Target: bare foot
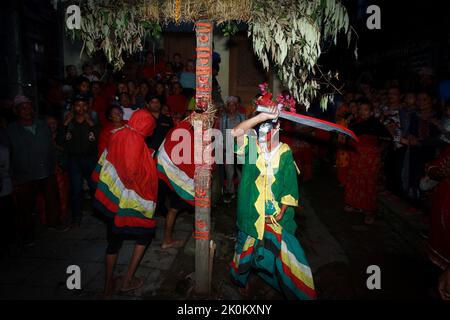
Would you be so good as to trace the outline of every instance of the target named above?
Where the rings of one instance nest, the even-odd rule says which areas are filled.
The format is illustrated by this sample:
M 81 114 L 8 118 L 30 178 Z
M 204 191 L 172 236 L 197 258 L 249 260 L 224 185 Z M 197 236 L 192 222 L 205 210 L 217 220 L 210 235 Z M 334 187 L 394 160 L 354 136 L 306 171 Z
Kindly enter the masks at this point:
M 116 283 L 117 279 L 113 279 L 110 284 L 105 290 L 102 296 L 103 296 L 103 299 L 110 299 L 115 292 L 116 287 Z
M 172 248 L 180 248 L 184 245 L 184 241 L 182 240 L 175 240 L 171 242 L 164 242 L 161 246 L 162 249 L 165 250 Z
M 145 279 L 142 277 L 136 278 L 138 277 L 133 277 L 128 283 L 124 283 L 121 288 L 119 292 L 123 293 L 135 290 L 141 288 L 144 284 Z

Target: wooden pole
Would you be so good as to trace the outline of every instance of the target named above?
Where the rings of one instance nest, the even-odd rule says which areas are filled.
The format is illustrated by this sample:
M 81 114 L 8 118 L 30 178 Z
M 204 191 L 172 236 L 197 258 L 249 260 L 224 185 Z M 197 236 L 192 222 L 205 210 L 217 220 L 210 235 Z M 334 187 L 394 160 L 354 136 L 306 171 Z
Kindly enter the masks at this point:
M 209 295 L 210 272 L 210 249 L 209 245 L 210 235 L 211 190 L 211 167 L 204 162 L 203 155 L 203 148 L 195 147 L 195 159 L 202 159 L 201 163 L 196 165 L 194 181 L 195 185 L 195 237 L 196 241 L 195 252 L 195 293 L 202 295 Z M 213 26 L 212 21 L 202 20 L 196 23 L 196 41 L 197 45 L 196 52 L 196 108 L 205 111 L 211 101 L 212 91 L 212 48 Z M 205 146 L 204 136 L 202 135 L 195 135 L 195 146 Z M 206 127 L 203 123 L 202 130 Z

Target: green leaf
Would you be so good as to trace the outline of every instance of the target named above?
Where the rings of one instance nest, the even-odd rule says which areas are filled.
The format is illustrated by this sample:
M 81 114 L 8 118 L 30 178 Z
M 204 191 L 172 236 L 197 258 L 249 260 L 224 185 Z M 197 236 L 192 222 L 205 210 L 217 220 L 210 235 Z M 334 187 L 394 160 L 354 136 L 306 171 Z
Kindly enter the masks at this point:
M 322 110 L 326 110 L 327 109 L 328 101 L 328 96 L 324 96 L 321 98 L 320 105 Z

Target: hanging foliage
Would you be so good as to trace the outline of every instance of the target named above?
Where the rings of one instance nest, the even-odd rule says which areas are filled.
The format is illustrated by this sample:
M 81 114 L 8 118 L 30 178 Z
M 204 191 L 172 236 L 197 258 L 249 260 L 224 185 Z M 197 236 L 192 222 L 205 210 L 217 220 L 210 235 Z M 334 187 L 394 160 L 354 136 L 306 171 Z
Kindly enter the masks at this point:
M 298 101 L 302 102 L 307 108 L 320 91 L 321 85 L 331 86 L 332 78 L 338 76 L 331 73 L 323 73 L 318 64 L 324 43 L 332 42 L 336 44 L 339 33 L 345 35 L 350 46 L 352 31 L 345 7 L 338 0 L 167 0 L 163 1 L 139 0 L 78 0 L 82 10 L 81 31 L 71 31 L 73 36 L 79 35 L 84 44 L 83 48 L 89 55 L 100 49 L 117 70 L 123 67 L 125 55 L 142 51 L 144 37 L 149 36 L 157 38 L 161 35 L 161 24 L 171 22 L 194 22 L 200 19 L 209 19 L 219 25 L 226 36 L 232 35 L 237 29 L 235 21 L 246 21 L 249 26 L 248 36 L 252 38 L 253 50 L 266 69 L 271 65 L 275 68 L 280 79 Z M 330 94 L 324 94 L 320 105 L 325 108 Z
M 239 30 L 238 26 L 237 25 L 234 21 L 229 21 L 225 22 L 220 25 L 221 27 L 222 34 L 226 37 L 230 37 L 236 34 Z
M 151 7 L 144 5 L 148 1 L 140 0 L 133 1 L 109 0 L 88 0 L 79 2 L 82 17 L 81 22 L 81 30 L 67 30 L 72 36 L 72 38 L 80 38 L 83 43 L 83 48 L 81 54 L 85 51 L 89 56 L 99 50 L 103 51 L 108 61 L 113 64 L 115 69 L 121 69 L 124 64 L 124 57 L 143 50 L 143 42 L 146 37 L 159 38 L 162 31 L 157 19 L 150 20 L 143 17 L 155 13 Z
M 308 108 L 311 101 L 315 98 L 320 86 L 320 82 L 329 82 L 333 76 L 331 73 L 324 75 L 318 67 L 318 61 L 324 41 L 330 41 L 337 42 L 338 35 L 341 31 L 345 33 L 349 44 L 351 40 L 351 32 L 348 15 L 344 6 L 335 0 L 312 0 L 306 1 L 284 0 L 271 1 L 253 0 L 252 16 L 249 22 L 249 34 L 252 38 L 254 51 L 266 69 L 268 69 L 271 61 L 275 65 L 280 79 L 285 86 L 292 92 L 296 99 L 302 102 Z M 322 106 L 326 106 L 328 97 L 325 95 L 322 100 Z

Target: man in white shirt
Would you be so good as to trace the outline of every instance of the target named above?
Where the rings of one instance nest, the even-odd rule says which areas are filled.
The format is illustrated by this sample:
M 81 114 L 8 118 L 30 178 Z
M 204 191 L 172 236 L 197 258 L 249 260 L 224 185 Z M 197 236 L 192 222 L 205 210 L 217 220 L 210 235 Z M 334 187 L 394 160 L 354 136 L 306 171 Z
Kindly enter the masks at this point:
M 130 119 L 134 112 L 138 110 L 138 108 L 137 107 L 132 105 L 130 96 L 129 94 L 124 92 L 119 95 L 119 98 L 120 106 L 124 114 L 123 119 L 127 121 Z

